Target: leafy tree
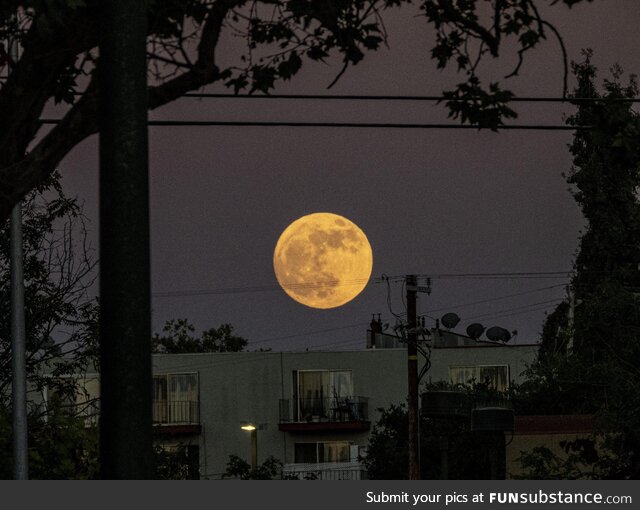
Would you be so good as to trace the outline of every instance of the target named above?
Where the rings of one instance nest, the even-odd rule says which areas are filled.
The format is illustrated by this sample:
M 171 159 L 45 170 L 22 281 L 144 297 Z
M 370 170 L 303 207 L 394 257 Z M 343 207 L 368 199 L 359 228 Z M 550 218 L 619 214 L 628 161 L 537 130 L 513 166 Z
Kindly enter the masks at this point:
M 405 405 L 392 405 L 386 409 L 378 409 L 380 417 L 374 425 L 367 447 L 367 454 L 362 460 L 367 470 L 369 479 L 408 479 L 408 417 Z
M 436 34 L 436 41 L 430 52 L 439 70 L 453 65 L 465 78 L 444 96 L 452 117 L 496 130 L 504 119 L 516 116 L 506 104 L 513 94 L 496 83 L 482 84 L 479 64 L 487 58 L 497 59 L 504 47 L 516 52 L 519 61 L 510 75 L 519 73 L 524 56 L 550 35 L 561 40 L 556 28 L 538 12 L 539 0 L 381 0 L 156 0 L 148 2 L 148 68 L 150 76 L 149 108 L 153 110 L 202 87 L 218 83 L 237 91 L 269 93 L 279 81 L 292 79 L 306 61 L 327 62 L 335 56 L 343 62 L 334 82 L 351 66 L 357 65 L 366 54 L 389 42 L 382 18 L 387 10 L 416 4 L 427 26 Z M 100 0 L 8 0 L 0 3 L 0 38 L 17 40 L 22 50 L 16 62 L 3 46 L 0 50 L 0 71 L 11 73 L 0 86 L 0 183 L 0 221 L 7 218 L 13 205 L 33 189 L 44 183 L 71 148 L 97 131 L 98 83 L 96 70 L 98 37 L 100 30 Z M 242 35 L 246 47 L 226 64 L 219 54 L 219 43 L 230 35 Z M 46 133 L 41 132 L 43 111 L 50 102 L 66 106 L 62 121 Z M 586 0 L 555 0 L 569 6 Z
M 622 328 L 633 335 L 638 323 L 635 292 L 640 286 L 640 203 L 637 193 L 640 182 L 640 149 L 636 142 L 640 129 L 640 119 L 629 100 L 637 95 L 638 89 L 634 76 L 626 87 L 619 82 L 623 71 L 614 67 L 612 80 L 605 81 L 603 95 L 598 91 L 595 84 L 596 70 L 590 63 L 591 54 L 587 52 L 585 62 L 573 66 L 579 84 L 573 96 L 578 104 L 578 112 L 567 120 L 569 124 L 575 126 L 591 126 L 591 129 L 578 129 L 570 148 L 575 161 L 566 181 L 573 186 L 572 192 L 587 222 L 586 230 L 581 237 L 571 286 L 575 295 L 575 318 L 570 332 L 568 321 L 568 303 L 563 303 L 557 312 L 560 317 L 554 320 L 558 327 L 549 329 L 543 337 L 543 346 L 546 352 L 559 349 L 566 352 L 568 339 L 574 339 L 573 351 L 576 355 L 596 360 L 603 354 L 619 353 L 618 349 L 624 341 L 613 337 L 611 328 Z M 586 97 L 599 98 L 597 102 L 579 102 Z
M 152 349 L 154 353 L 165 353 L 169 354 L 186 353 L 221 352 L 238 352 L 243 350 L 249 341 L 233 334 L 233 326 L 224 323 L 217 328 L 211 328 L 202 332 L 201 336 L 197 337 L 193 335 L 195 328 L 187 319 L 168 320 L 163 328 L 163 335 L 155 334 L 152 340 Z
M 155 470 L 154 479 L 165 480 L 176 480 L 199 479 L 199 459 L 197 453 L 197 449 L 192 449 L 187 445 L 180 444 L 176 447 L 169 449 L 160 444 L 154 444 L 154 460 Z
M 272 480 L 280 477 L 281 470 L 283 463 L 271 455 L 260 465 L 253 469 L 250 464 L 238 456 L 234 455 L 230 455 L 223 478 L 237 478 L 243 480 Z
M 587 438 L 579 438 L 573 441 L 560 441 L 559 445 L 564 452 L 563 456 L 557 455 L 545 446 L 537 446 L 529 452 L 523 452 L 519 460 L 524 472 L 514 478 L 521 479 L 556 479 L 560 480 L 593 479 L 623 479 L 628 477 L 628 469 L 630 461 L 630 453 L 623 450 L 622 439 L 619 435 L 594 434 Z
M 46 386 L 64 394 L 73 381 L 69 376 L 81 374 L 96 355 L 98 301 L 90 295 L 90 290 L 95 278 L 95 262 L 92 249 L 87 243 L 82 210 L 76 199 L 68 197 L 62 191 L 58 175 L 54 174 L 43 186 L 30 194 L 23 207 L 23 237 L 25 296 L 26 362 L 27 377 L 34 392 L 41 393 Z M 10 283 L 9 256 L 9 222 L 5 221 L 0 227 L 0 402 L 8 408 L 6 400 L 11 381 Z
M 96 427 L 88 427 L 82 417 L 75 416 L 66 410 L 49 409 L 46 420 L 41 417 L 30 415 L 28 435 L 29 449 L 28 453 L 29 475 L 30 479 L 93 479 L 99 475 L 98 452 L 98 432 Z M 5 480 L 13 477 L 11 414 L 4 407 L 0 412 L 0 478 Z
M 522 388 L 522 403 L 543 412 L 588 413 L 598 414 L 600 431 L 620 438 L 603 443 L 610 455 L 626 461 L 625 477 L 640 478 L 640 394 L 638 390 L 640 371 L 635 360 L 640 359 L 640 293 L 640 198 L 640 148 L 637 143 L 640 133 L 640 117 L 629 100 L 638 95 L 638 87 L 633 75 L 625 86 L 621 82 L 622 70 L 614 66 L 611 80 L 605 80 L 602 93 L 595 84 L 597 71 L 591 63 L 591 52 L 586 52 L 584 61 L 573 66 L 579 84 L 574 94 L 578 112 L 568 119 L 569 124 L 577 127 L 571 149 L 573 164 L 567 180 L 587 222 L 579 244 L 571 286 L 573 306 L 568 299 L 551 314 L 543 330 L 542 347 L 538 361 L 529 371 L 529 380 Z M 622 473 L 619 466 L 612 466 L 617 476 Z M 603 469 L 591 471 L 605 476 Z M 580 101 L 588 97 L 597 101 Z M 573 307 L 573 319 L 568 314 Z
M 60 402 L 76 396 L 81 390 L 77 384 L 77 375 L 84 373 L 95 358 L 97 342 L 97 324 L 98 304 L 89 292 L 95 278 L 93 252 L 87 243 L 81 206 L 76 199 L 68 197 L 63 193 L 58 174 L 53 174 L 45 184 L 29 194 L 23 205 L 23 235 L 25 291 L 26 361 L 29 395 L 28 415 L 30 476 L 34 478 L 91 478 L 95 472 L 97 432 L 85 426 L 84 419 L 73 412 L 83 410 L 71 407 L 61 408 Z M 9 221 L 0 224 L 0 450 L 2 478 L 10 478 L 12 457 L 11 438 L 11 351 L 10 320 Z M 45 390 L 49 394 L 48 404 L 44 405 Z

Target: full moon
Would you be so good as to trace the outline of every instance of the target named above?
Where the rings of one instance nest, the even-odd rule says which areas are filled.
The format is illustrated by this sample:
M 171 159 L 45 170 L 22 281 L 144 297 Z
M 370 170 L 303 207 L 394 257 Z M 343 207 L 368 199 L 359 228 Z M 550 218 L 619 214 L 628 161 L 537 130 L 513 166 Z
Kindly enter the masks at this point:
M 326 309 L 338 307 L 350 301 L 360 294 L 368 282 L 372 271 L 372 250 L 367 238 L 361 229 L 347 218 L 331 213 L 314 213 L 300 218 L 289 225 L 279 237 L 274 253 L 274 268 L 276 277 L 281 287 L 291 298 L 300 303 L 313 308 Z

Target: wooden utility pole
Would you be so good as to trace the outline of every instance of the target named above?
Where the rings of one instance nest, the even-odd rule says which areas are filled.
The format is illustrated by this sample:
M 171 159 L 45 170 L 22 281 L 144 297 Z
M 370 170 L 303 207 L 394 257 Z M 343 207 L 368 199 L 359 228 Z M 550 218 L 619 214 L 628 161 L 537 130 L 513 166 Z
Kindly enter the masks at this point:
M 408 438 L 409 460 L 409 480 L 415 480 L 420 479 L 418 401 L 417 332 L 416 334 L 417 320 L 417 280 L 415 275 L 406 275 L 406 294 L 407 310 L 408 332 L 407 336 L 408 384 Z
M 100 179 L 100 292 L 101 442 L 101 477 L 108 479 L 149 479 L 153 477 L 152 460 L 152 397 L 149 217 L 147 109 L 147 69 L 146 58 L 147 2 L 143 0 L 112 0 L 101 3 L 101 29 L 99 71 Z

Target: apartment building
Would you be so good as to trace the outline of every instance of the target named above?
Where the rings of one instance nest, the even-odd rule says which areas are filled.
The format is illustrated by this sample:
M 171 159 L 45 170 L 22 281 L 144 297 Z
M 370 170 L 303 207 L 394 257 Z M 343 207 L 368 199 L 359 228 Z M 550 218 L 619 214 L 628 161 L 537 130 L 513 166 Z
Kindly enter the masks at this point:
M 237 455 L 250 461 L 255 446 L 259 464 L 270 455 L 284 462 L 284 474 L 321 479 L 360 479 L 366 475 L 357 458 L 363 454 L 373 425 L 379 417 L 379 409 L 404 402 L 407 395 L 407 355 L 404 347 L 393 347 L 331 352 L 254 352 L 154 355 L 154 420 L 159 440 L 168 447 L 186 447 L 191 457 L 198 456 L 200 478 L 221 478 L 230 455 Z M 534 359 L 537 349 L 535 345 L 508 346 L 479 344 L 467 345 L 438 345 L 434 342 L 430 357 L 431 365 L 422 380 L 464 382 L 471 379 L 491 381 L 497 388 L 503 389 L 512 381 L 520 381 L 526 365 Z M 253 433 L 241 428 L 249 424 L 257 428 Z
M 255 455 L 258 465 L 271 455 L 284 463 L 284 474 L 301 478 L 340 479 L 363 479 L 366 475 L 358 457 L 364 455 L 370 433 L 380 414 L 379 409 L 407 401 L 407 353 L 405 344 L 395 336 L 368 331 L 365 349 L 346 351 L 201 353 L 197 354 L 159 354 L 153 356 L 153 420 L 157 442 L 169 449 L 184 449 L 188 461 L 185 476 L 193 478 L 221 479 L 231 454 L 250 461 Z M 429 364 L 421 382 L 449 381 L 465 384 L 471 380 L 490 382 L 496 389 L 505 390 L 512 381 L 521 382 L 523 371 L 536 357 L 537 345 L 512 345 L 479 343 L 462 336 L 442 331 L 431 334 Z M 78 378 L 79 393 L 68 404 L 86 416 L 89 424 L 96 423 L 99 410 L 99 376 L 93 372 Z M 425 358 L 419 355 L 419 371 L 425 366 Z M 256 428 L 248 433 L 247 424 Z M 45 393 L 44 400 L 54 397 Z

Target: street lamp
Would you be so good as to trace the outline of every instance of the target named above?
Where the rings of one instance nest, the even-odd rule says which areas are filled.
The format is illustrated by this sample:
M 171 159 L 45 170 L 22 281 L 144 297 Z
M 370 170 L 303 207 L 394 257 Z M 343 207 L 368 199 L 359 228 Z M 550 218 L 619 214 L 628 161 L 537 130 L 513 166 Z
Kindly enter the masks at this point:
M 251 442 L 251 467 L 254 472 L 257 468 L 257 432 L 258 428 L 255 424 L 251 423 L 246 423 L 241 426 L 241 429 L 250 432 Z

